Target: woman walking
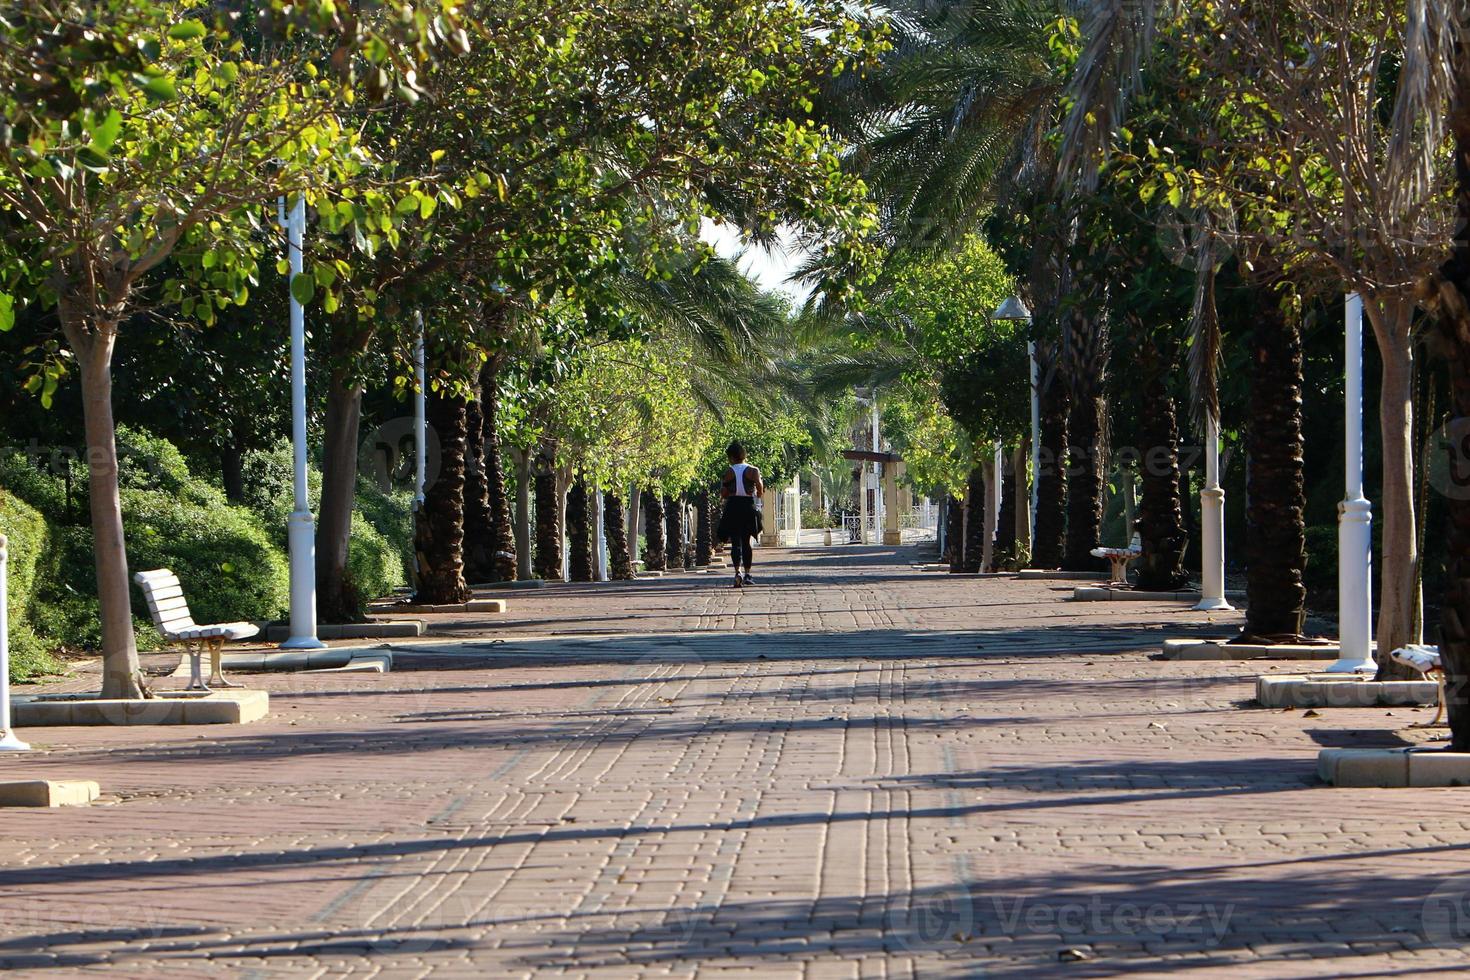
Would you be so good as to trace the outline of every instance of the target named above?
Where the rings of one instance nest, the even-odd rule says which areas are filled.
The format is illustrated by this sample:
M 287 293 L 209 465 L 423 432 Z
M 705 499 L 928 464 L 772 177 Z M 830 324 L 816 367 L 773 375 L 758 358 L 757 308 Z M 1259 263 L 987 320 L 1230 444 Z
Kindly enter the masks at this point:
M 731 561 L 735 571 L 733 587 L 737 588 L 754 583 L 750 573 L 753 557 L 753 539 L 761 532 L 761 516 L 755 506 L 755 499 L 764 492 L 762 477 L 757 468 L 746 463 L 746 452 L 739 442 L 732 442 L 727 450 L 727 458 L 730 464 L 722 480 L 720 493 L 725 503 L 718 530 L 720 539 L 730 542 Z

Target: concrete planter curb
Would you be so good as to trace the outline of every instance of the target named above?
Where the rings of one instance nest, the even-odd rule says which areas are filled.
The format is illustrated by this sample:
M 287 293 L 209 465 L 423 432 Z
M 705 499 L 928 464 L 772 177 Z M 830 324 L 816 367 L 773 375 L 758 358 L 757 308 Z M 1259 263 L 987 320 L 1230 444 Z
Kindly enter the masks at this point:
M 380 651 L 365 652 L 359 648 L 340 647 L 309 651 L 255 652 L 223 655 L 222 666 L 226 672 L 322 672 L 334 670 L 375 669 L 354 666 L 360 662 L 375 664 L 384 661 L 381 668 L 384 673 L 391 668 L 391 654 Z M 171 676 L 189 677 L 189 667 L 186 656 Z
M 1281 708 L 1434 706 L 1438 697 L 1438 685 L 1434 680 L 1377 682 L 1344 675 L 1310 674 L 1258 677 L 1256 687 L 1257 699 L 1264 708 Z
M 98 783 L 91 781 L 66 781 L 31 780 L 0 782 L 0 807 L 27 807 L 50 808 L 68 806 L 85 806 L 94 801 L 100 793 Z
M 385 639 L 423 636 L 427 626 L 420 620 L 389 620 L 355 624 L 323 624 L 318 626 L 318 638 L 325 640 L 350 639 Z M 289 626 L 281 625 L 267 627 L 266 637 L 269 642 L 282 642 L 290 636 Z M 395 604 L 372 607 L 390 611 L 401 611 L 401 607 Z M 229 663 L 227 654 L 226 665 Z
M 372 612 L 409 615 L 418 614 L 489 613 L 504 613 L 508 605 L 505 599 L 472 599 L 464 603 L 442 604 L 416 604 L 399 602 L 387 604 L 374 604 L 369 607 Z
M 1331 748 L 1322 750 L 1318 756 L 1318 777 L 1335 787 L 1373 788 L 1394 788 L 1461 787 L 1470 786 L 1470 753 L 1453 753 L 1438 749 L 1408 748 L 1363 749 Z
M 471 584 L 469 588 L 477 590 L 525 589 L 544 588 L 547 583 L 542 579 L 528 579 L 526 580 L 518 580 L 478 583 Z
M 1223 640 L 1215 641 L 1205 641 L 1190 639 L 1164 640 L 1162 652 L 1156 659 L 1193 661 L 1216 660 L 1325 660 L 1330 661 L 1338 659 L 1339 649 L 1336 644 L 1314 645 L 1265 645 L 1231 644 Z
M 19 728 L 38 727 L 124 725 L 195 725 L 244 724 L 265 718 L 269 711 L 269 694 L 264 691 L 235 689 L 206 692 L 163 692 L 150 699 L 132 700 L 101 699 L 90 695 L 36 695 L 17 698 L 13 705 L 14 724 Z
M 1144 591 L 1127 588 L 1104 587 L 1079 587 L 1075 589 L 1072 597 L 1072 601 L 1177 601 L 1197 604 L 1203 596 L 1199 591 L 1184 590 L 1165 592 Z M 1246 595 L 1241 591 L 1226 591 L 1225 598 L 1231 600 L 1243 600 Z
M 1079 572 L 1041 569 L 1022 569 L 1016 573 L 1017 577 L 1023 580 L 1095 581 L 1108 582 L 1111 576 L 1107 573 Z

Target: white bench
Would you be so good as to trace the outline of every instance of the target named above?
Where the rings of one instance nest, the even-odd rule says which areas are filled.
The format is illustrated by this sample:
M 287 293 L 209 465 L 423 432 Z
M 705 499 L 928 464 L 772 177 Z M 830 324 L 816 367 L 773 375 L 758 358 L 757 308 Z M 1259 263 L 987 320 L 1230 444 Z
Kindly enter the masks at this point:
M 1128 566 L 1142 554 L 1141 538 L 1135 534 L 1128 548 L 1114 548 L 1100 547 L 1091 550 L 1090 554 L 1095 557 L 1107 559 L 1111 566 L 1109 585 L 1128 585 Z
M 187 690 L 209 690 L 202 677 L 201 658 L 207 648 L 211 659 L 211 672 L 209 683 L 225 687 L 239 687 L 223 678 L 221 662 L 221 651 L 225 641 L 251 638 L 260 632 L 254 624 L 241 622 L 224 624 L 196 625 L 193 620 L 177 576 L 166 568 L 136 573 L 133 578 L 144 594 L 155 627 L 166 642 L 182 648 L 191 660 L 191 678 Z
M 1439 723 L 1445 711 L 1445 680 L 1441 655 L 1438 647 L 1414 644 L 1392 650 L 1391 656 L 1394 661 L 1412 668 L 1426 677 L 1433 675 L 1439 684 L 1435 718 L 1425 725 L 1412 727 L 1432 727 Z

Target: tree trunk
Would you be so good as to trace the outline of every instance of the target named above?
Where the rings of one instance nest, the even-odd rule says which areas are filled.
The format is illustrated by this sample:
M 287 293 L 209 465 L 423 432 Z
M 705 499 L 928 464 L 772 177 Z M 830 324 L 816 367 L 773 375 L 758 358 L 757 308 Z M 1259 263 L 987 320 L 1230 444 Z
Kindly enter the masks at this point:
M 558 474 L 554 461 L 555 446 L 543 446 L 538 453 L 534 477 L 536 526 L 535 571 L 537 577 L 547 581 L 563 581 L 563 533 L 561 523 L 561 504 Z
M 666 550 L 668 565 L 671 570 L 679 570 L 685 568 L 684 523 L 683 500 L 677 496 L 665 496 L 664 501 L 666 524 Z
M 1405 295 L 1385 295 L 1365 299 L 1365 311 L 1372 321 L 1382 360 L 1382 378 L 1379 410 L 1382 460 L 1382 558 L 1379 579 L 1379 616 L 1376 633 L 1379 680 L 1407 679 L 1416 676 L 1412 670 L 1391 660 L 1392 650 L 1421 640 L 1417 630 L 1419 602 L 1417 583 L 1418 552 L 1414 492 L 1415 452 L 1413 433 L 1413 349 L 1410 337 L 1413 302 Z
M 710 492 L 706 490 L 699 493 L 696 498 L 696 566 L 701 567 L 709 566 L 712 562 L 712 552 L 714 532 L 713 506 Z
M 520 546 L 512 526 L 511 510 L 504 464 L 504 454 L 499 432 L 500 383 L 501 355 L 490 356 L 482 370 L 480 381 L 483 418 L 482 442 L 484 450 L 485 475 L 490 509 L 491 531 L 490 541 L 493 549 L 495 581 L 510 581 L 516 578 Z
M 515 523 L 516 579 L 529 580 L 534 578 L 531 519 L 533 483 L 532 466 L 529 452 L 518 451 L 515 458 L 517 470 L 517 501 Z
M 1104 567 L 1102 561 L 1090 553 L 1099 546 L 1103 511 L 1104 467 L 1101 448 L 1101 431 L 1103 400 L 1101 396 L 1075 393 L 1068 418 L 1068 470 L 1066 535 L 1062 569 L 1074 571 L 1098 571 Z
M 588 490 L 585 482 L 580 476 L 573 480 L 567 496 L 566 508 L 567 532 L 570 550 L 569 577 L 572 582 L 589 582 L 595 580 L 593 535 L 594 531 Z
M 243 505 L 245 500 L 245 491 L 243 469 L 244 450 L 234 432 L 231 432 L 228 444 L 220 449 L 221 480 L 227 501 L 235 505 Z
M 642 495 L 636 485 L 630 485 L 626 518 L 626 534 L 629 548 L 630 562 L 635 566 L 642 556 L 638 539 Z
M 1304 623 L 1306 594 L 1302 579 L 1305 566 L 1304 482 L 1302 420 L 1303 355 L 1298 318 L 1284 310 L 1278 297 L 1262 289 L 1252 289 L 1255 325 L 1251 341 L 1251 384 L 1247 438 L 1247 482 L 1245 559 L 1247 568 L 1247 607 L 1244 640 L 1290 640 L 1300 636 Z
M 604 528 L 609 556 L 609 579 L 621 581 L 635 579 L 631 562 L 626 531 L 624 506 L 620 497 L 612 491 L 605 491 L 604 496 Z
M 1149 344 L 1142 359 L 1146 375 L 1140 408 L 1140 431 L 1145 447 L 1142 460 L 1142 490 L 1136 523 L 1142 549 L 1138 563 L 1137 589 L 1147 591 L 1173 591 L 1184 587 L 1189 579 L 1183 562 L 1188 540 L 1183 523 L 1183 509 L 1180 497 L 1179 442 L 1175 404 L 1167 385 L 1168 370 L 1172 365 L 1172 343 L 1160 351 Z
M 998 490 L 999 475 L 996 471 L 993 454 L 989 454 L 981 467 L 984 477 L 984 503 L 982 549 L 979 571 L 990 572 L 994 570 L 995 540 L 997 530 Z
M 362 601 L 349 578 L 347 564 L 357 480 L 362 387 L 350 380 L 346 369 L 333 369 L 328 386 L 324 424 L 322 481 L 316 533 L 316 583 L 318 618 L 324 623 L 348 623 L 363 619 Z M 389 454 L 396 453 L 398 447 L 386 447 Z M 389 458 L 389 469 L 397 460 Z
M 1470 332 L 1470 74 L 1461 51 L 1457 50 L 1456 97 L 1449 123 L 1455 138 L 1456 226 L 1450 257 L 1440 269 L 1429 304 L 1438 313 L 1434 336 L 1439 354 L 1448 362 L 1451 393 L 1451 419 L 1446 429 L 1448 479 L 1444 487 L 1449 537 L 1439 641 L 1446 683 L 1445 702 L 1451 734 L 1450 752 L 1470 752 L 1470 452 Z
M 950 494 L 947 499 L 946 510 L 946 524 L 947 558 L 951 573 L 959 573 L 964 571 L 964 553 L 965 549 L 964 536 L 964 503 L 958 498 Z
M 464 579 L 464 510 L 467 409 L 466 399 L 432 391 L 426 396 L 426 421 L 439 437 L 440 464 L 438 477 L 425 493 L 425 502 L 415 530 L 415 548 L 417 557 L 416 602 L 424 604 L 453 604 L 467 602 L 473 596 Z
M 664 538 L 664 515 L 661 494 L 651 490 L 644 490 L 641 497 L 643 511 L 645 515 L 645 530 L 644 569 L 648 571 L 666 571 L 668 566 Z
M 1038 472 L 1035 476 L 1038 498 L 1034 549 L 1030 567 L 1044 569 L 1055 569 L 1061 567 L 1066 543 L 1067 499 L 1066 473 L 1070 398 L 1064 385 L 1056 379 L 1051 384 L 1043 386 L 1041 397 L 1041 446 Z
M 112 401 L 111 362 L 116 340 L 117 324 L 97 322 L 90 330 L 79 315 L 63 306 L 63 328 L 79 364 L 89 480 L 89 500 L 103 645 L 102 698 L 137 699 L 145 696 L 132 619 L 130 584 L 118 479 L 118 462 Z
M 494 531 L 490 503 L 484 446 L 485 419 L 482 394 L 477 385 L 472 397 L 466 406 L 466 452 L 464 502 L 464 564 L 467 581 L 473 583 L 489 582 L 496 579 Z
M 1018 489 L 1018 472 L 1013 454 L 1007 453 L 1003 455 L 1003 471 L 1001 481 L 1001 495 L 995 542 L 995 552 L 998 559 L 1003 561 L 1015 557 L 1017 541 Z
M 968 573 L 983 571 L 983 559 L 986 551 L 985 536 L 988 522 L 985 514 L 986 484 L 983 468 L 978 464 L 971 469 L 968 479 L 965 507 L 963 570 Z

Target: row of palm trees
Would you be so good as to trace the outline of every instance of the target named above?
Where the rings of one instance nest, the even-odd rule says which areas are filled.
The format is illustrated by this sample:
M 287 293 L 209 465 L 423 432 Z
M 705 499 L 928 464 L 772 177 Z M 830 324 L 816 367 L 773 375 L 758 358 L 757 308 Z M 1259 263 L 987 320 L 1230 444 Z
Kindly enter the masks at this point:
M 1337 273 L 1282 259 L 1283 248 L 1225 225 L 1207 205 L 1196 210 L 1173 183 L 1145 192 L 1159 145 L 1208 171 L 1224 153 L 1189 130 L 1188 106 L 1202 80 L 1183 85 L 1171 72 L 1184 63 L 1216 66 L 1269 46 L 1327 16 L 1364 17 L 1363 31 L 1399 69 L 1365 97 L 1384 122 L 1363 143 L 1386 158 L 1376 172 L 1405 182 L 1380 193 L 1383 201 L 1433 198 L 1410 175 L 1430 176 L 1435 154 L 1453 146 L 1456 182 L 1454 239 L 1442 243 L 1449 260 L 1419 287 L 1418 304 L 1431 318 L 1432 350 L 1451 364 L 1454 420 L 1470 409 L 1470 58 L 1462 6 L 1415 0 L 1366 13 L 1313 11 L 1307 3 L 1112 3 L 1105 0 L 899 0 L 887 6 L 894 44 L 878 70 L 834 86 L 826 107 L 832 121 L 856 146 L 849 161 L 882 201 L 885 234 L 892 254 L 942 249 L 978 226 L 1006 257 L 1029 308 L 1042 376 L 1040 437 L 1045 457 L 1070 463 L 1038 471 L 1034 566 L 1085 569 L 1099 540 L 1110 428 L 1129 417 L 1143 443 L 1176 460 L 1181 431 L 1170 383 L 1187 364 L 1195 426 L 1218 420 L 1217 368 L 1224 335 L 1248 345 L 1250 395 L 1247 420 L 1247 635 L 1254 640 L 1294 640 L 1303 632 L 1305 546 L 1302 417 L 1302 323 L 1316 309 L 1341 309 L 1330 288 Z M 1140 585 L 1174 589 L 1185 581 L 1183 504 L 1176 464 L 1145 469 L 1136 527 L 1144 547 Z M 1453 689 L 1470 696 L 1470 503 L 1450 500 L 1452 563 L 1440 631 Z M 1397 607 L 1416 555 L 1401 548 L 1405 501 L 1388 500 L 1391 593 L 1377 638 L 1383 651 L 1417 637 Z M 1397 295 L 1350 258 L 1338 263 L 1366 291 L 1376 324 L 1390 322 Z M 1203 11 L 1253 42 L 1231 48 L 1195 34 Z M 1304 136 L 1284 128 L 1315 117 L 1300 111 L 1257 136 L 1263 147 Z M 1470 750 L 1470 716 L 1455 721 L 1455 746 Z M 1343 178 L 1340 193 L 1377 201 Z M 1019 441 L 1021 434 L 984 432 L 976 438 Z M 1303 202 L 1258 186 L 1259 198 Z M 1266 65 L 1261 75 L 1288 73 L 1292 65 Z M 1122 356 L 1126 377 L 1108 379 Z

